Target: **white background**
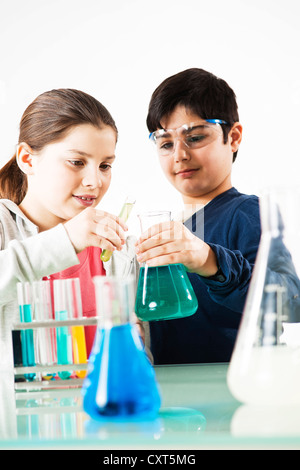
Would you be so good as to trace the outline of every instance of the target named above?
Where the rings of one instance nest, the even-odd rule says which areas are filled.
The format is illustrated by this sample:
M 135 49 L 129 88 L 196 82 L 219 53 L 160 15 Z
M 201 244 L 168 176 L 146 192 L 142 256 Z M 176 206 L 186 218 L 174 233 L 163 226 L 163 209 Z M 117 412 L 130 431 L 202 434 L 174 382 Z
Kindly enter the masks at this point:
M 93 95 L 107 107 L 113 116 L 119 129 L 119 139 L 111 186 L 101 205 L 105 209 L 118 214 L 127 192 L 133 193 L 137 199 L 135 213 L 145 210 L 164 208 L 174 211 L 181 209 L 181 199 L 162 174 L 154 151 L 148 141 L 148 134 L 145 123 L 148 105 L 152 92 L 168 76 L 190 67 L 203 68 L 226 80 L 236 93 L 239 106 L 240 120 L 244 128 L 243 141 L 233 169 L 233 183 L 241 192 L 258 194 L 266 185 L 299 183 L 300 86 L 300 4 L 298 0 L 118 0 L 0 0 L 0 167 L 13 155 L 18 136 L 18 127 L 21 116 L 27 106 L 38 94 L 53 88 L 68 87 L 80 89 Z

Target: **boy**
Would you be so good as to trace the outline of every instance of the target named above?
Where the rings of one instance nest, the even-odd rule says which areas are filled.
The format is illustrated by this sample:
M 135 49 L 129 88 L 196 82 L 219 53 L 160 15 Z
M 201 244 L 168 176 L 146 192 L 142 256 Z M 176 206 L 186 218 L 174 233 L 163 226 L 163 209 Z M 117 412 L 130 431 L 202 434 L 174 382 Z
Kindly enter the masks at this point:
M 153 93 L 148 110 L 147 123 L 151 138 L 156 146 L 161 166 L 167 178 L 181 194 L 186 208 L 200 206 L 199 210 L 186 220 L 184 224 L 173 221 L 170 226 L 162 225 L 150 230 L 152 234 L 143 233 L 137 245 L 138 261 L 154 266 L 176 263 L 181 263 L 186 267 L 200 306 L 193 316 L 177 320 L 150 322 L 151 349 L 155 364 L 225 362 L 230 361 L 249 285 L 261 234 L 258 198 L 240 193 L 232 187 L 231 178 L 232 164 L 236 158 L 242 135 L 235 94 L 225 81 L 202 69 L 192 68 L 165 79 Z

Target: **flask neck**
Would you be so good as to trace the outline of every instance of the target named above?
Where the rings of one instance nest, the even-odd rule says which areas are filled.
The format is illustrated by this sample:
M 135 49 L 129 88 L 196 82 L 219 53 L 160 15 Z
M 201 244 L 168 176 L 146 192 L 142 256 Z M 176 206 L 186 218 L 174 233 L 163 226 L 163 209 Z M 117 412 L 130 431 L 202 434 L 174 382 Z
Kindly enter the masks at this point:
M 117 326 L 125 325 L 131 323 L 132 319 L 132 315 L 130 314 L 129 310 L 120 305 L 118 301 L 114 300 L 111 305 L 108 309 L 104 310 L 98 314 L 98 327 L 103 328 L 111 328 Z
M 133 321 L 134 289 L 133 279 L 124 280 L 102 276 L 94 278 L 95 285 L 96 303 L 98 322 L 98 327 L 109 327 L 127 324 Z

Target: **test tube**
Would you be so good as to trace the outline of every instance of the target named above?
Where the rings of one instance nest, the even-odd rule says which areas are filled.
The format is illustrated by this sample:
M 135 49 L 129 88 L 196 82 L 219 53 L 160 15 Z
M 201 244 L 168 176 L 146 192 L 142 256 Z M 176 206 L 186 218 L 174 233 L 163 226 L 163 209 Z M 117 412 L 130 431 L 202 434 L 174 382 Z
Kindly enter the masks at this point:
M 36 321 L 48 321 L 53 319 L 52 314 L 52 306 L 50 285 L 50 281 L 46 280 L 44 281 L 36 281 L 32 283 L 34 312 Z M 56 347 L 55 328 L 39 328 L 37 331 L 37 362 L 42 365 L 52 365 L 56 363 Z M 42 377 L 46 380 L 50 380 L 57 374 L 46 372 L 42 372 Z
M 19 307 L 20 319 L 21 323 L 25 323 L 32 322 L 33 319 L 32 314 L 32 291 L 30 283 L 26 282 L 27 283 L 17 283 L 17 294 Z M 34 337 L 32 328 L 27 330 L 21 330 L 21 343 L 22 355 L 23 363 L 24 367 L 33 367 L 37 364 L 35 362 L 34 341 Z M 29 374 L 24 374 L 27 381 L 33 381 L 36 377 L 36 373 L 27 373 Z
M 66 286 L 66 280 L 56 279 L 53 281 L 54 297 L 55 320 L 60 321 L 65 321 L 70 319 L 69 306 L 69 301 L 68 294 Z M 62 365 L 72 364 L 72 340 L 71 331 L 68 326 L 56 327 L 57 358 L 57 364 Z M 58 374 L 61 379 L 68 379 L 72 376 L 72 371 L 59 371 Z
M 134 205 L 136 201 L 132 196 L 127 196 L 120 213 L 119 216 L 125 223 L 127 221 Z M 112 254 L 112 252 L 108 250 L 104 249 L 106 250 L 103 250 L 100 256 L 100 258 L 103 262 L 107 262 L 110 258 Z
M 57 327 L 57 358 L 58 364 L 83 364 L 87 363 L 87 355 L 84 325 Z M 72 279 L 54 280 L 55 319 L 61 321 L 73 319 L 79 319 L 83 317 L 82 312 L 82 304 L 79 278 Z M 71 377 L 71 372 L 62 371 L 58 373 L 61 378 L 66 379 Z M 84 378 L 86 375 L 86 370 L 75 370 L 77 378 Z
M 73 358 L 74 364 L 80 364 L 87 363 L 87 353 L 86 346 L 85 333 L 84 326 L 81 325 L 77 326 L 72 326 L 71 330 L 72 334 Z M 73 319 L 79 319 L 83 317 L 82 312 L 82 303 L 80 287 L 80 282 L 78 278 L 73 279 L 69 279 L 67 280 L 71 302 L 70 302 L 72 310 L 71 315 Z M 86 370 L 76 370 L 75 372 L 78 378 L 84 378 L 86 375 Z

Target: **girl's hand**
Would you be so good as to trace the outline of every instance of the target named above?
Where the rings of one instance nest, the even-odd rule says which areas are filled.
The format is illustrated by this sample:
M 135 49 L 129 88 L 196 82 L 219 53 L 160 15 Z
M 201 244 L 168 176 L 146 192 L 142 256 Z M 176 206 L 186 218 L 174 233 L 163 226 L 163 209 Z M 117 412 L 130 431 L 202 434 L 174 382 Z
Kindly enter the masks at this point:
M 145 262 L 150 267 L 179 263 L 183 264 L 189 272 L 193 272 L 207 277 L 216 274 L 218 269 L 216 257 L 214 252 L 207 244 L 197 237 L 192 234 L 181 222 L 166 222 L 155 225 L 142 234 L 136 245 L 137 251 L 137 260 L 141 263 Z
M 77 253 L 82 251 L 89 246 L 99 247 L 110 251 L 121 250 L 123 245 L 125 242 L 125 231 L 127 231 L 127 226 L 120 218 L 116 216 L 103 211 L 92 208 L 87 208 L 79 214 L 68 221 L 64 225 L 70 239 Z

